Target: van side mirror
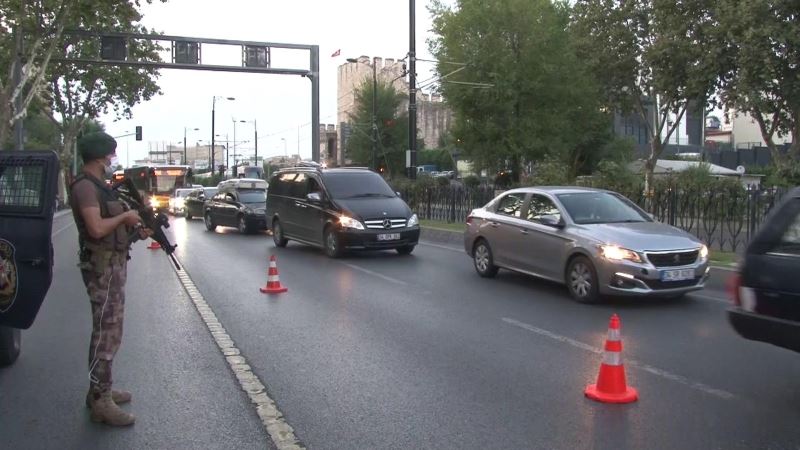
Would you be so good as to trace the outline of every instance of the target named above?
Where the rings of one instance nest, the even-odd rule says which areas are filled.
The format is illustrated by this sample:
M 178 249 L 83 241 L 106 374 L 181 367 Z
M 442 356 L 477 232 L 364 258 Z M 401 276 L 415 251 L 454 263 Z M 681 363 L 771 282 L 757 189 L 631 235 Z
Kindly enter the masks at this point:
M 307 193 L 307 199 L 309 202 L 316 203 L 320 203 L 322 200 L 320 193 L 317 192 Z
M 199 194 L 198 199 L 202 201 L 203 200 L 205 200 L 205 195 L 203 194 Z

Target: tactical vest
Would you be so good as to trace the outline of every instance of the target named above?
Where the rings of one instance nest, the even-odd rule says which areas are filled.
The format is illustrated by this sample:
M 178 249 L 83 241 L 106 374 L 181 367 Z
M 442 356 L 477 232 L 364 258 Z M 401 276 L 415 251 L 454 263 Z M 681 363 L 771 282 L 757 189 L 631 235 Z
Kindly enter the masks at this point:
M 79 234 L 79 244 L 82 252 L 86 250 L 95 251 L 127 252 L 129 245 L 128 231 L 126 226 L 121 225 L 108 235 L 100 239 L 94 239 L 88 233 L 85 222 L 78 209 L 73 194 L 73 187 L 84 180 L 90 182 L 95 186 L 102 219 L 110 218 L 124 213 L 129 209 L 127 205 L 119 199 L 116 193 L 103 182 L 92 176 L 82 173 L 70 184 L 70 203 L 75 221 Z

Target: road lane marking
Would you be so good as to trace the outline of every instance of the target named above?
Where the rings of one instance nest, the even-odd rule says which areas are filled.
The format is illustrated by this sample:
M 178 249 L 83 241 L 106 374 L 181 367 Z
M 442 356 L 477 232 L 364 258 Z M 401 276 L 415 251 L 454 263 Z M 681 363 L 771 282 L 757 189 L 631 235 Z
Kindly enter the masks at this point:
M 390 277 L 386 276 L 376 272 L 363 268 L 359 266 L 347 263 L 342 263 L 342 264 L 351 268 L 373 276 L 375 276 L 390 282 L 401 285 L 406 285 L 409 283 Z
M 254 405 L 259 419 L 278 450 L 293 450 L 306 448 L 298 441 L 293 429 L 286 421 L 283 415 L 278 409 L 275 403 L 269 396 L 265 385 L 252 370 L 245 357 L 241 353 L 191 279 L 187 272 L 182 269 L 177 269 L 173 267 L 180 281 L 224 357 L 237 380 L 241 389 L 247 394 Z
M 727 400 L 734 399 L 735 395 L 726 391 L 709 386 L 692 380 L 683 376 L 675 374 L 635 360 L 626 358 L 625 360 L 629 366 L 635 367 L 657 376 L 670 380 L 711 395 Z M 563 336 L 548 331 L 523 322 L 508 318 L 502 318 L 501 320 L 509 324 L 555 340 L 596 354 L 603 354 L 603 349 Z
M 696 293 L 689 293 L 688 295 L 702 299 L 726 304 L 730 303 L 730 299 L 724 298 Z
M 72 227 L 75 224 L 72 222 L 67 225 L 57 230 L 52 233 L 51 237 L 55 237 L 55 236 L 68 228 Z
M 464 253 L 464 249 L 462 248 L 453 247 L 427 242 L 419 241 L 419 245 L 429 246 L 438 248 L 452 251 L 460 253 Z

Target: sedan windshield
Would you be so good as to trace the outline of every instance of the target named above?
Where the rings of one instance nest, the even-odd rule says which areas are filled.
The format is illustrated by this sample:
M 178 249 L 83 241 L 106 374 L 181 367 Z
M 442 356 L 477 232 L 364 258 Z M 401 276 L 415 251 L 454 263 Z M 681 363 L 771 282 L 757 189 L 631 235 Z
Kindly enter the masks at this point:
M 621 223 L 630 222 L 641 222 L 652 221 L 649 217 L 627 200 L 613 194 L 605 192 L 585 192 L 581 193 L 558 194 L 557 196 L 574 222 L 578 224 Z
M 381 176 L 372 172 L 354 172 L 350 173 L 329 173 L 325 175 L 325 184 L 332 198 L 341 199 L 365 197 L 395 197 L 396 195 Z
M 249 203 L 247 204 L 256 203 L 266 203 L 266 191 L 258 189 L 250 190 L 240 189 L 239 192 L 240 201 L 243 203 Z

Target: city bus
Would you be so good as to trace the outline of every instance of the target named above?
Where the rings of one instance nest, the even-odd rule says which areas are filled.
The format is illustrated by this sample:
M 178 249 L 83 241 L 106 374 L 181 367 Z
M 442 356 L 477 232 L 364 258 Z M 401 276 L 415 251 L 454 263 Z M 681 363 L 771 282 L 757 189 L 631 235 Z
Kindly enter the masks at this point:
M 124 177 L 130 178 L 141 195 L 153 209 L 166 211 L 169 205 L 169 199 L 175 193 L 176 189 L 192 186 L 192 169 L 186 165 L 148 165 L 124 169 Z

